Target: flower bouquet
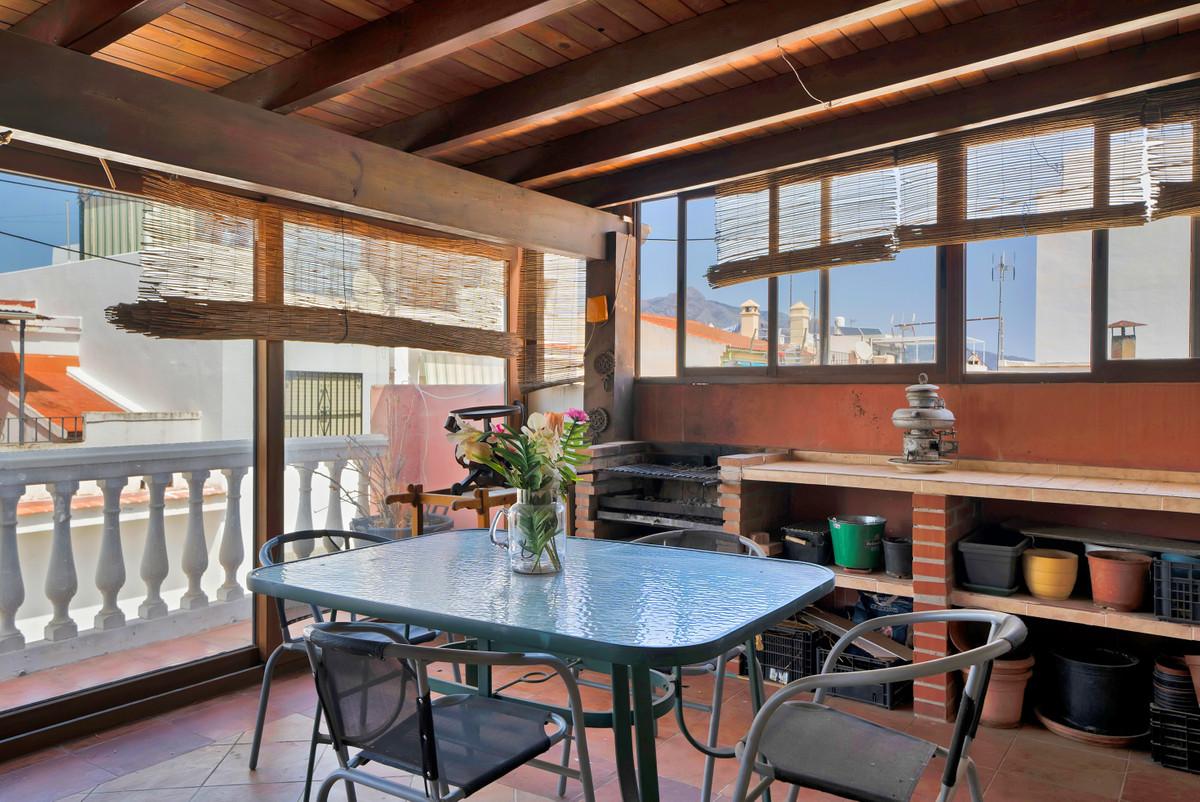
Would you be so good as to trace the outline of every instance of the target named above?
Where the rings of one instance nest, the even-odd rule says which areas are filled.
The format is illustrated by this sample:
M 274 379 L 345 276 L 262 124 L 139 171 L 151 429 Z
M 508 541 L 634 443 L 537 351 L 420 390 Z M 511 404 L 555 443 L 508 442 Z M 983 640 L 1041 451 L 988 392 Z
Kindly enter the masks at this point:
M 568 487 L 577 480 L 576 467 L 586 460 L 585 450 L 590 444 L 588 417 L 583 410 L 570 409 L 563 413 L 532 413 L 519 431 L 510 431 L 501 425 L 491 432 L 485 432 L 460 419 L 458 431 L 450 435 L 459 457 L 487 466 L 519 492 L 517 502 L 508 509 L 499 511 L 492 523 L 491 536 L 494 542 L 507 548 L 512 569 L 520 573 L 554 573 L 562 570 L 566 543 L 566 521 L 564 499 Z M 501 516 L 507 518 L 507 541 L 496 540 Z

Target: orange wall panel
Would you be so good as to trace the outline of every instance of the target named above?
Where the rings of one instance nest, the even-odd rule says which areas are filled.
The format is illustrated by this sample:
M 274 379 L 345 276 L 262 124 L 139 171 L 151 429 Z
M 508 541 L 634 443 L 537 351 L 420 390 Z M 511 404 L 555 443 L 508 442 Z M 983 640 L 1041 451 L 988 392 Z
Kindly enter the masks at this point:
M 1200 383 L 1107 383 L 1063 382 L 1040 384 L 965 384 L 943 387 L 943 395 L 956 417 L 962 456 L 968 458 L 1176 470 L 1200 470 Z M 885 454 L 900 453 L 900 432 L 891 425 L 891 412 L 906 403 L 903 385 L 869 384 L 637 384 L 636 436 L 640 439 Z

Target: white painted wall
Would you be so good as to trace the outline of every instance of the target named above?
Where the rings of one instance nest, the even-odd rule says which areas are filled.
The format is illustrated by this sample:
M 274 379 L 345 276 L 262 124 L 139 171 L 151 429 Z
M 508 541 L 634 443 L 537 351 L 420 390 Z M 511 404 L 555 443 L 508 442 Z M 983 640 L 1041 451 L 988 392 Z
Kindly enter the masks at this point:
M 1091 279 L 1091 262 L 1092 234 L 1086 231 L 1040 236 L 1037 241 L 1036 302 L 1034 339 L 1034 360 L 1041 363 L 1086 363 L 1090 361 Z
M 1125 319 L 1148 324 L 1137 328 L 1137 358 L 1185 358 L 1189 356 L 1189 288 L 1191 218 L 1180 216 L 1167 218 L 1142 227 L 1112 229 L 1109 234 L 1109 299 L 1108 322 Z

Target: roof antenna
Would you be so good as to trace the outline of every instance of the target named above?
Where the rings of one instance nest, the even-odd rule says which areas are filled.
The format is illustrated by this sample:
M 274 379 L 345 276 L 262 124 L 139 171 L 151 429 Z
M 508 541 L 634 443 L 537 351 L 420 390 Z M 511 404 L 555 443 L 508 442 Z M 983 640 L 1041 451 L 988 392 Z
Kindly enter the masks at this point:
M 803 81 L 796 67 L 789 57 L 787 53 L 777 39 L 777 47 L 784 61 L 790 69 L 803 90 L 811 99 L 826 106 L 826 108 L 832 108 L 833 101 L 826 101 L 816 97 L 807 87 Z

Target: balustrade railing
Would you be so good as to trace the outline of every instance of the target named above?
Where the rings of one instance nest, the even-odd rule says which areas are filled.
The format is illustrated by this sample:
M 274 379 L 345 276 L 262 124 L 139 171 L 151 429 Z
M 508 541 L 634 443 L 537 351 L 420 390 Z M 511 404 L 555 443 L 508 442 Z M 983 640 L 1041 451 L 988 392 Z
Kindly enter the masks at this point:
M 213 604 L 236 602 L 247 594 L 241 583 L 253 547 L 242 521 L 243 483 L 253 464 L 249 441 L 214 442 L 103 447 L 59 447 L 6 453 L 0 467 L 0 657 L 86 636 L 93 640 L 142 622 L 192 614 Z M 313 529 L 313 475 L 330 478 L 324 522 L 325 528 L 343 528 L 342 506 L 346 502 L 337 485 L 349 463 L 362 472 L 356 486 L 363 500 L 368 492 L 367 464 L 387 449 L 386 438 L 379 434 L 354 437 L 295 438 L 287 441 L 286 458 L 299 488 L 291 502 L 296 528 Z M 144 528 L 138 572 L 142 587 L 135 619 L 129 621 L 120 601 L 131 611 L 124 525 L 136 519 Z M 94 566 L 80 566 L 77 555 L 80 525 L 74 520 L 85 495 L 101 508 L 99 535 L 90 523 L 91 539 L 80 553 L 94 555 Z M 40 584 L 49 616 L 41 630 L 42 641 L 27 637 L 34 616 L 20 617 L 28 596 Z M 49 532 L 25 525 L 34 513 L 20 514 L 23 499 L 53 508 Z M 84 620 L 78 604 L 81 576 L 83 582 L 93 582 L 99 605 L 91 620 Z M 27 577 L 22 557 L 45 549 L 45 577 Z M 186 515 L 169 515 L 168 489 L 186 489 Z M 186 579 L 181 595 L 163 592 L 174 565 Z M 206 513 L 223 501 L 219 537 L 206 522 Z M 112 643 L 130 644 L 128 634 L 113 638 Z M 208 572 L 213 553 L 221 570 Z M 172 610 L 168 601 L 177 595 L 177 606 Z M 131 485 L 145 493 L 130 494 Z M 177 524 L 182 517 L 182 538 Z

